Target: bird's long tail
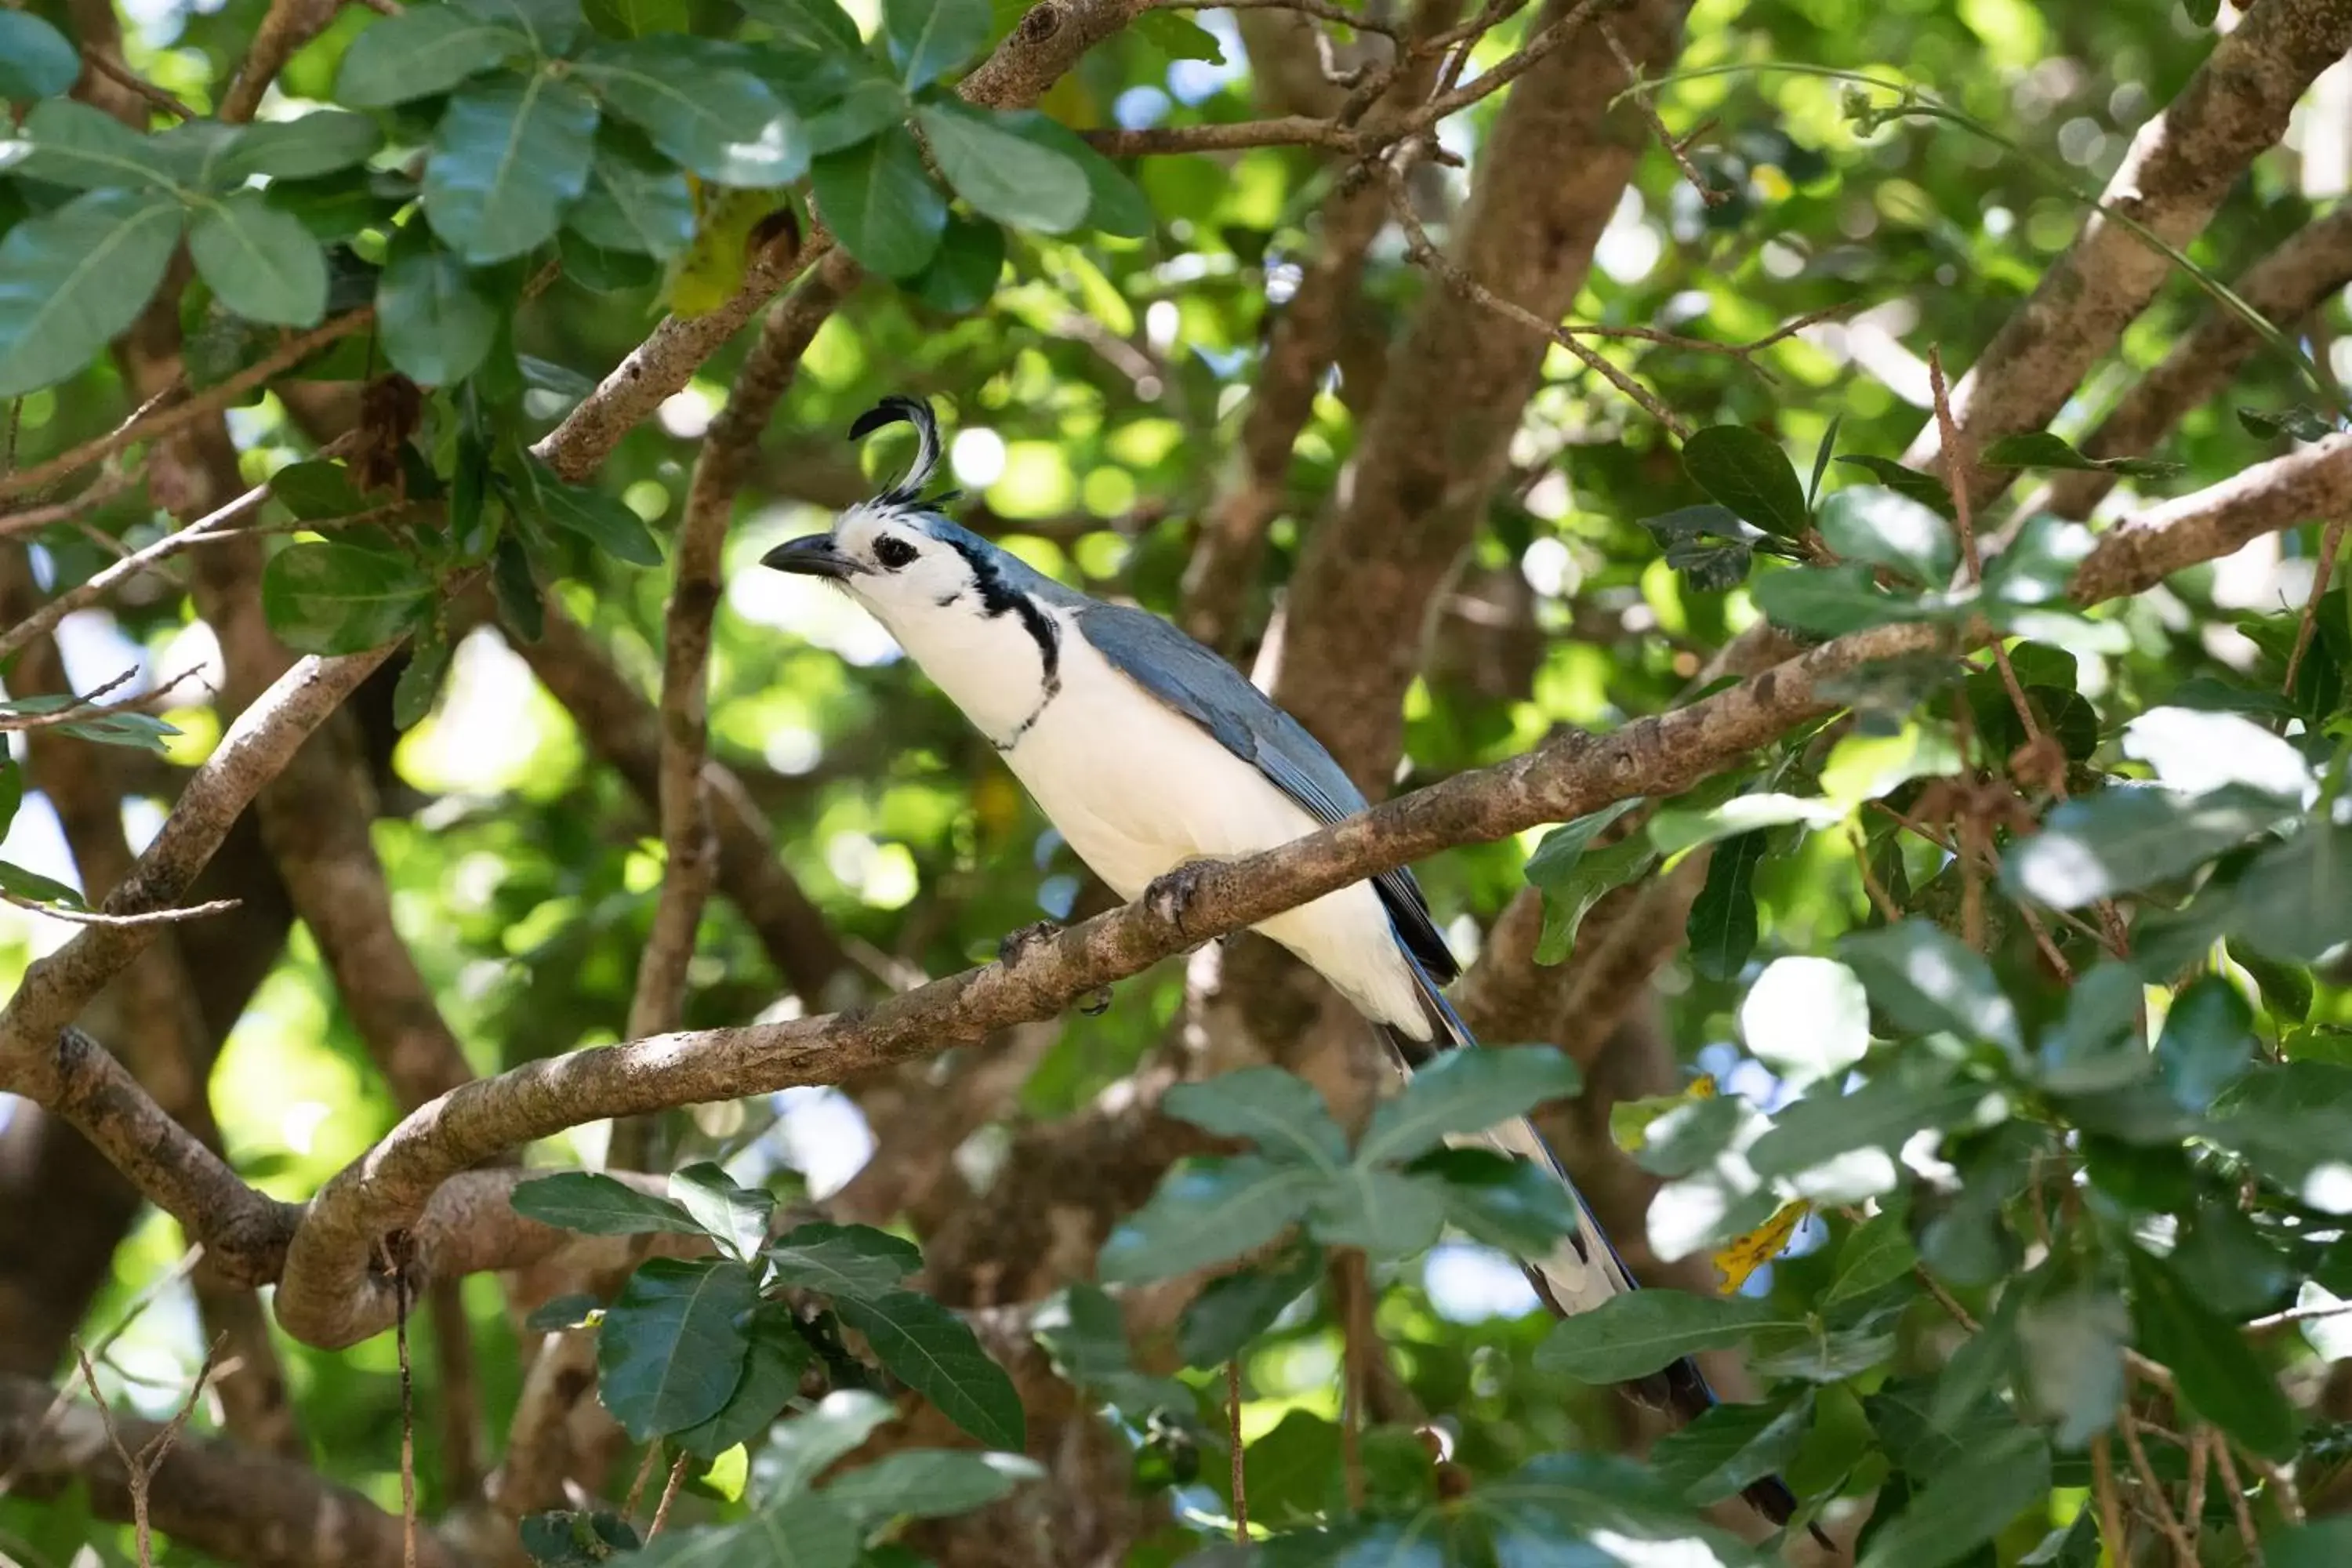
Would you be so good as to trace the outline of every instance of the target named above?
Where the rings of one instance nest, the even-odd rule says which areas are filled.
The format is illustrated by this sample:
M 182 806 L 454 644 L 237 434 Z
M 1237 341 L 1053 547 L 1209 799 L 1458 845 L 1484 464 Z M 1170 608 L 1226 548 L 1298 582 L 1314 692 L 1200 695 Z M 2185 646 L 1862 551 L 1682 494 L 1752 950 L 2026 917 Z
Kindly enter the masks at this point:
M 1564 1318 L 1593 1309 L 1612 1298 L 1640 1288 L 1552 1149 L 1528 1120 L 1518 1119 L 1492 1130 L 1479 1142 L 1550 1170 L 1569 1191 L 1576 1208 L 1577 1228 L 1543 1258 L 1518 1259 L 1531 1284 L 1554 1315 Z M 1640 1405 L 1669 1414 L 1681 1426 L 1696 1419 L 1717 1403 L 1717 1398 L 1695 1362 L 1685 1356 L 1660 1371 L 1618 1386 Z M 1420 963 L 1408 957 L 1438 1037 L 1432 1041 L 1413 1041 L 1391 1026 L 1382 1030 L 1408 1065 L 1418 1067 L 1440 1048 L 1476 1048 L 1477 1041 Z M 1794 1493 L 1777 1475 L 1751 1484 L 1742 1497 L 1774 1524 L 1787 1525 L 1798 1507 Z M 1814 1536 L 1828 1543 L 1816 1526 Z

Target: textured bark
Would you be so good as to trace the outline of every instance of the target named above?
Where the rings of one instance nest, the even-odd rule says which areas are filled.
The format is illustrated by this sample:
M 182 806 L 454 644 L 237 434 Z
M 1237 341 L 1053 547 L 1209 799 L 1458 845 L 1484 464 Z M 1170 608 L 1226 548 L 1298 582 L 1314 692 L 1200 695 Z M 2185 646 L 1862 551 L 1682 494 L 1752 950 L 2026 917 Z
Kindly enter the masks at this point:
M 1480 524 L 1549 345 L 1518 323 L 1444 288 L 1425 293 L 1408 336 L 1393 356 L 1382 395 L 1361 433 L 1348 500 L 1312 536 L 1290 593 L 1286 656 L 1276 695 L 1370 792 L 1385 789 L 1401 749 L 1402 697 L 1420 667 L 1433 605 Z M 1565 315 L 1586 279 L 1592 250 L 1633 170 L 1648 131 L 1632 105 L 1607 108 L 1624 74 L 1597 31 L 1587 26 L 1535 66 L 1514 86 L 1478 162 L 1474 195 L 1455 227 L 1453 258 L 1484 287 L 1550 321 Z M 1611 20 L 1625 47 L 1653 73 L 1667 68 L 1679 47 L 1682 0 L 1640 0 Z M 1569 8 L 1554 3 L 1538 19 L 1548 26 Z
M 2105 458 L 2147 454 L 2189 413 L 2226 388 L 2241 367 L 2263 347 L 2260 338 L 2235 314 L 2216 305 L 2126 395 L 2081 447 L 2089 456 Z M 2340 209 L 2308 225 L 2249 269 L 2233 286 L 2234 293 L 2290 333 L 2305 316 L 2352 279 L 2352 209 Z M 2085 519 L 2116 485 L 2117 476 L 2104 470 L 2060 472 L 2052 479 L 2047 505 L 2060 517 Z
M 2257 154 L 2279 142 L 2294 104 L 2319 73 L 2352 48 L 2352 0 L 2263 0 L 2233 29 L 2218 37 L 2211 54 L 2172 103 L 2140 130 L 2102 199 L 2176 247 L 2187 246 L 2206 226 L 2227 193 Z M 1951 395 L 1951 408 L 1966 449 L 1975 454 L 2000 437 L 2043 428 L 2172 273 L 2172 262 L 2105 213 L 2092 213 L 2070 249 L 2044 273 L 2030 299 L 2008 320 Z M 1942 441 L 1931 419 L 1905 454 L 1904 462 L 1925 468 L 1937 462 Z M 2013 472 L 1975 467 L 1966 479 L 1979 506 L 2000 493 Z

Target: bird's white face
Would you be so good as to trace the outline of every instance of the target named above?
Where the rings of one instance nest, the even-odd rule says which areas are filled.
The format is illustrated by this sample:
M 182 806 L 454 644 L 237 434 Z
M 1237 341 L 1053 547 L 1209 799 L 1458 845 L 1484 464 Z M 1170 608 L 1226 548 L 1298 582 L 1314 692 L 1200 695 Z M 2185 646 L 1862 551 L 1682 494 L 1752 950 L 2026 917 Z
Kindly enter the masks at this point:
M 832 536 L 836 553 L 857 567 L 841 579 L 844 587 L 893 630 L 944 616 L 976 617 L 982 614 L 978 571 L 956 547 L 929 534 L 919 514 L 861 503 L 840 515 Z

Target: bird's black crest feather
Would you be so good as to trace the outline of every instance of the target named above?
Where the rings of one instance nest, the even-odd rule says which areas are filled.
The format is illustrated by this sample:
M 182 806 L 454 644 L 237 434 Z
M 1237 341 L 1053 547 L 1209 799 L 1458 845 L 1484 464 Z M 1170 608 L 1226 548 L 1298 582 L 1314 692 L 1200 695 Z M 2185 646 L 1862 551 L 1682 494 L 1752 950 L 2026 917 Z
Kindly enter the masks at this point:
M 859 416 L 850 429 L 851 439 L 860 439 L 892 424 L 903 422 L 913 426 L 918 435 L 918 449 L 913 462 L 905 476 L 877 496 L 877 502 L 901 506 L 915 500 L 937 467 L 942 451 L 937 419 L 928 402 L 903 395 L 895 395 L 884 397 L 876 406 Z

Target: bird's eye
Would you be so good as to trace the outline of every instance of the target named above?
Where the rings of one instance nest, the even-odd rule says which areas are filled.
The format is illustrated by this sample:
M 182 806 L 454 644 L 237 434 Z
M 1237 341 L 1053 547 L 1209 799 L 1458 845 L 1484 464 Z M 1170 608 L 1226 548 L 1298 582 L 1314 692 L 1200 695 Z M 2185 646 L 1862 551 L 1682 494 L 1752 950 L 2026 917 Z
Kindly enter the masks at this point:
M 895 571 L 913 562 L 918 556 L 917 548 L 900 537 L 886 535 L 877 540 L 874 548 L 875 559 L 886 569 Z

